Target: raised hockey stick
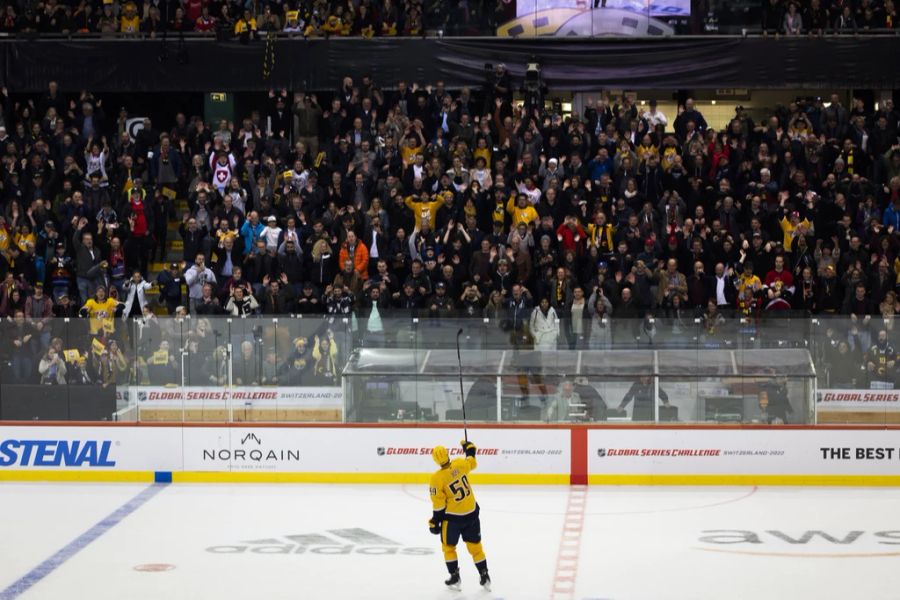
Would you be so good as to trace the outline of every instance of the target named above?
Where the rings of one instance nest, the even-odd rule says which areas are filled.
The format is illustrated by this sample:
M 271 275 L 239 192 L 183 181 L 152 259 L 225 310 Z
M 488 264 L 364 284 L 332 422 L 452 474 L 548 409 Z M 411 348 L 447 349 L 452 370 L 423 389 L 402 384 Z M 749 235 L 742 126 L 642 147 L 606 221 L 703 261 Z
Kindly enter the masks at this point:
M 468 441 L 466 412 L 463 385 L 463 381 L 461 357 L 460 346 L 460 337 L 464 330 L 460 328 L 457 333 L 456 340 L 456 346 L 458 361 L 458 366 L 460 390 L 460 396 L 462 404 L 462 411 L 464 427 L 464 438 L 467 443 Z

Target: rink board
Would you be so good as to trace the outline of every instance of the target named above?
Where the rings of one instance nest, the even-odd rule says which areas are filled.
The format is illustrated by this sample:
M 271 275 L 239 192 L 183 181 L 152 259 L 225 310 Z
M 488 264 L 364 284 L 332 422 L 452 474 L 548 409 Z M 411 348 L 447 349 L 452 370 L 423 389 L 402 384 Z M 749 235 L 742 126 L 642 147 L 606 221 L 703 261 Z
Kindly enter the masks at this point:
M 459 427 L 436 426 L 256 425 L 17 424 L 0 426 L 0 481 L 69 481 L 305 483 L 425 483 L 434 466 L 429 454 L 436 443 L 449 447 L 453 457 L 463 456 L 458 442 L 464 437 Z M 900 429 L 893 427 L 729 427 L 661 426 L 652 427 L 514 426 L 477 425 L 469 428 L 469 436 L 478 446 L 478 471 L 473 480 L 486 484 L 703 485 L 801 485 L 900 486 Z

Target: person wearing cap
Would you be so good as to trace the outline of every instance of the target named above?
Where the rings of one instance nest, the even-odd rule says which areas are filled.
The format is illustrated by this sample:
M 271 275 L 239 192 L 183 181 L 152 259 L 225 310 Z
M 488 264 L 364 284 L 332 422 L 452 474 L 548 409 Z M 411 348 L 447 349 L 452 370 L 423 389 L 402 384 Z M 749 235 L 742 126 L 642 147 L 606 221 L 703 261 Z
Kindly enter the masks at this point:
M 297 238 L 293 236 L 284 239 L 278 248 L 279 268 L 284 275 L 286 275 L 289 284 L 293 289 L 295 294 L 300 294 L 300 283 L 304 274 L 304 263 L 299 246 L 299 242 Z
M 792 248 L 793 240 L 800 235 L 812 235 L 813 224 L 808 220 L 804 218 L 802 220 L 799 212 L 794 210 L 782 217 L 779 223 L 783 233 L 783 247 L 785 251 L 790 252 Z
M 641 261 L 650 268 L 655 267 L 656 263 L 656 257 L 658 253 L 658 249 L 655 240 L 649 237 L 644 240 L 642 251 L 637 254 L 636 260 Z
M 73 260 L 66 252 L 66 247 L 65 243 L 60 241 L 55 244 L 54 249 L 54 254 L 47 259 L 46 268 L 48 276 L 48 280 L 52 288 L 52 294 L 54 298 L 59 298 L 63 293 L 67 293 L 72 282 L 73 277 Z
M 34 284 L 33 294 L 25 300 L 24 310 L 25 316 L 29 323 L 36 333 L 41 347 L 45 347 L 49 344 L 50 338 L 50 323 L 53 312 L 53 300 L 44 294 L 44 284 L 40 281 Z
M 438 281 L 434 287 L 434 294 L 426 301 L 427 315 L 432 318 L 451 317 L 455 311 L 454 301 L 448 293 L 446 284 L 442 281 Z
M 282 233 L 282 229 L 278 226 L 277 217 L 273 215 L 269 215 L 266 220 L 266 226 L 260 235 L 261 238 L 265 240 L 267 250 L 273 249 L 277 250 L 279 243 L 279 239 Z
M 299 314 L 321 314 L 324 310 L 324 305 L 320 294 L 314 285 L 311 281 L 305 281 L 302 286 L 300 293 L 296 300 L 296 309 Z
M 546 192 L 551 182 L 554 178 L 560 182 L 566 179 L 566 172 L 564 167 L 560 165 L 558 158 L 552 157 L 544 163 L 544 156 L 541 156 L 540 162 L 540 166 L 538 170 L 538 179 L 543 182 L 543 191 Z
M 182 290 L 181 286 L 183 281 L 180 267 L 178 263 L 173 262 L 169 264 L 167 269 L 159 273 L 157 277 L 157 284 L 159 288 L 159 302 L 165 305 L 169 315 L 173 315 L 177 307 L 182 304 Z

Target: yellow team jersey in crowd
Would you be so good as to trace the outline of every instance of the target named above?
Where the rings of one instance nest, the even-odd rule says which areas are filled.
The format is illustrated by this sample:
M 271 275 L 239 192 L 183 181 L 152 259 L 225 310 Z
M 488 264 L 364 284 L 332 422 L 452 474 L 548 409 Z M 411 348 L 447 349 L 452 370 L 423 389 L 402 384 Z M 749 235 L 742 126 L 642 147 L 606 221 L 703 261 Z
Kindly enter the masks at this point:
M 587 227 L 590 246 L 591 245 L 597 246 L 601 252 L 614 252 L 614 240 L 615 228 L 608 223 L 601 226 L 590 222 Z
M 120 20 L 120 31 L 123 33 L 138 33 L 140 30 L 140 19 L 136 14 L 131 16 L 122 16 Z
M 468 480 L 467 475 L 478 466 L 475 457 L 467 456 L 463 458 L 454 459 L 447 468 L 443 468 L 435 472 L 430 478 L 430 494 L 434 511 L 446 510 L 447 515 L 463 516 L 473 513 L 476 507 L 476 502 L 474 494 Z
M 473 153 L 473 161 L 480 157 L 484 158 L 486 162 L 487 167 L 489 168 L 491 164 L 492 154 L 492 150 L 489 148 L 476 148 Z
M 803 226 L 808 233 L 812 226 L 810 221 L 806 219 L 801 220 L 796 227 L 792 223 L 787 217 L 783 217 L 780 223 L 784 236 L 783 243 L 783 247 L 786 251 L 790 251 L 792 249 L 793 235 L 793 231 Z
M 507 202 L 507 210 L 512 216 L 512 223 L 513 227 L 517 227 L 519 223 L 523 223 L 530 224 L 539 219 L 539 215 L 535 208 L 530 204 L 526 204 L 525 208 L 519 208 L 516 203 L 516 198 L 512 195 Z
M 10 238 L 8 232 L 4 228 L 0 227 L 0 253 L 5 254 L 9 250 L 10 242 Z
M 739 295 L 743 294 L 744 290 L 749 287 L 755 292 L 762 287 L 762 283 L 759 277 L 755 275 L 749 276 L 745 273 L 739 277 L 737 286 Z
M 430 230 L 434 230 L 436 225 L 437 211 L 445 204 L 445 200 L 441 197 L 429 202 L 418 202 L 411 196 L 405 199 L 405 205 L 414 212 L 416 227 L 421 231 L 423 228 L 423 224 L 427 223 Z
M 235 24 L 234 31 L 237 36 L 245 32 L 251 32 L 257 30 L 257 24 L 256 19 L 252 18 L 248 20 L 241 18 Z
M 659 157 L 659 149 L 655 146 L 651 144 L 650 146 L 645 146 L 642 144 L 638 145 L 635 151 L 640 161 L 643 162 L 647 161 L 653 154 Z
M 89 329 L 92 336 L 98 333 L 102 330 L 108 331 L 113 331 L 114 316 L 117 303 L 114 299 L 108 298 L 101 303 L 92 298 L 87 301 L 83 307 L 87 309 L 89 317 Z
M 400 150 L 403 167 L 405 168 L 414 162 L 414 159 L 417 154 L 421 154 L 422 149 L 421 145 L 411 147 L 406 144 L 401 146 Z
M 325 33 L 332 34 L 339 34 L 342 29 L 342 24 L 339 17 L 332 15 L 328 16 L 325 22 L 322 27 L 322 29 Z
M 668 146 L 663 149 L 661 156 L 661 164 L 664 171 L 668 171 L 675 163 L 675 158 L 678 153 L 675 147 Z
M 36 243 L 36 237 L 34 233 L 30 233 L 26 234 L 16 233 L 14 239 L 16 245 L 22 252 L 26 252 L 27 248 L 27 243 L 31 243 L 33 247 Z

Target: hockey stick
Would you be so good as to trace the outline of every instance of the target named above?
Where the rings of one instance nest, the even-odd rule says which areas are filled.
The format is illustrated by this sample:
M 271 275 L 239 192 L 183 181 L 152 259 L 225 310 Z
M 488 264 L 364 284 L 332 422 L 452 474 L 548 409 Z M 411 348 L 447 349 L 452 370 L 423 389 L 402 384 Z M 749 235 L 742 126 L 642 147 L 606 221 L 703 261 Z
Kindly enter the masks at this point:
M 462 404 L 462 411 L 464 427 L 464 438 L 467 443 L 468 441 L 467 428 L 467 424 L 463 386 L 463 380 L 460 347 L 460 337 L 464 330 L 460 328 L 457 333 L 456 340 L 456 345 L 458 361 L 459 376 L 460 392 L 460 396 Z

